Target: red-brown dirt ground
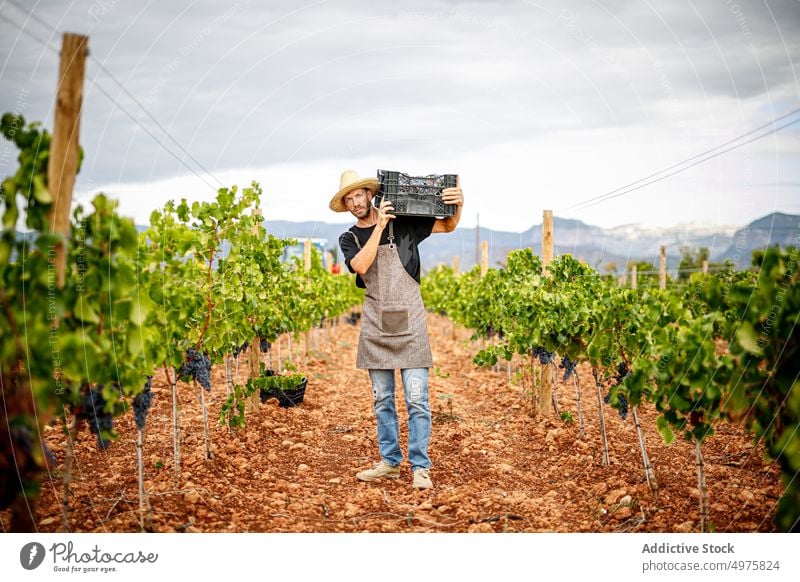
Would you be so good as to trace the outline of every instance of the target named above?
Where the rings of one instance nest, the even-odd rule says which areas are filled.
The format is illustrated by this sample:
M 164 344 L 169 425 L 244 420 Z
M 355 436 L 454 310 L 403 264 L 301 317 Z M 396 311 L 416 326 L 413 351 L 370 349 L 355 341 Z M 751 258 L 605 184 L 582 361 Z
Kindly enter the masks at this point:
M 354 367 L 358 328 L 346 324 L 318 331 L 306 364 L 297 353 L 294 360 L 309 380 L 304 403 L 296 408 L 280 409 L 273 398 L 248 415 L 246 428 L 231 432 L 216 421 L 225 396 L 224 367 L 213 369 L 214 390 L 207 395 L 214 460 L 206 460 L 201 409 L 196 388 L 179 382 L 182 465 L 177 483 L 173 475 L 170 390 L 163 369 L 153 379 L 154 402 L 145 432 L 144 477 L 149 505 L 145 526 L 151 532 L 677 532 L 700 531 L 694 446 L 680 440 L 666 446 L 655 428 L 655 410 L 648 404 L 639 410 L 647 448 L 659 484 L 657 495 L 646 485 L 633 419 L 621 420 L 615 409 L 605 406 L 611 466 L 602 466 L 597 391 L 588 367 L 578 367 L 587 436 L 579 438 L 578 416 L 573 383 L 559 384 L 560 409 L 571 413 L 574 421 L 529 416 L 526 393 L 515 376 L 510 383 L 504 361 L 498 371 L 477 368 L 470 362 L 477 348 L 466 330 L 458 330 L 455 338 L 449 321 L 433 315 L 428 319 L 435 365 L 430 374 L 430 397 L 433 419 L 431 447 L 433 490 L 413 491 L 407 460 L 400 479 L 361 483 L 354 474 L 378 460 L 371 391 L 367 373 Z M 737 532 L 774 531 L 773 516 L 781 490 L 779 470 L 740 428 L 722 423 L 703 447 L 710 503 L 710 527 L 718 531 Z M 131 532 L 140 530 L 134 422 L 131 412 L 115 421 L 122 438 L 105 451 L 97 450 L 95 437 L 84 428 L 76 439 L 69 521 L 71 532 Z M 61 531 L 62 464 L 66 449 L 61 422 L 47 428 L 46 439 L 57 459 L 57 468 L 44 478 L 37 519 L 40 531 Z M 396 394 L 401 423 L 401 439 L 405 439 L 405 407 L 400 384 Z M 8 532 L 8 511 L 0 513 L 0 525 Z M 241 356 L 240 379 L 248 373 L 246 356 Z

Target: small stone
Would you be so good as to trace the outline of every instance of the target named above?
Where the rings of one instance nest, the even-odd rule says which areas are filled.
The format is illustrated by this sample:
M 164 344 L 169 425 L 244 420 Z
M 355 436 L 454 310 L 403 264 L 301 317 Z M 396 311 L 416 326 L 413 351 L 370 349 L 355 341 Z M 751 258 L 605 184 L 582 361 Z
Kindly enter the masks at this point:
M 622 520 L 627 519 L 631 517 L 633 513 L 632 509 L 629 507 L 622 507 L 614 513 L 614 518 L 618 520 Z
M 552 429 L 547 431 L 545 438 L 545 444 L 552 444 L 556 443 L 558 437 L 562 431 L 561 429 Z
M 676 531 L 683 533 L 688 533 L 693 531 L 694 525 L 694 521 L 685 521 L 676 527 Z
M 201 496 L 195 491 L 189 491 L 183 496 L 186 502 L 193 505 L 201 501 Z
M 618 503 L 623 506 L 630 506 L 632 502 L 632 498 L 630 495 L 626 495 L 619 499 Z
M 608 493 L 605 498 L 606 503 L 610 505 L 618 502 L 622 497 L 626 495 L 626 489 L 615 489 Z
M 339 477 L 335 477 L 328 480 L 328 483 L 335 484 L 340 484 L 342 483 L 342 479 Z
M 607 485 L 601 482 L 595 485 L 591 488 L 591 495 L 598 497 L 604 494 L 608 489 Z
M 297 466 L 297 471 L 307 471 L 309 470 L 309 466 L 305 464 L 301 464 Z

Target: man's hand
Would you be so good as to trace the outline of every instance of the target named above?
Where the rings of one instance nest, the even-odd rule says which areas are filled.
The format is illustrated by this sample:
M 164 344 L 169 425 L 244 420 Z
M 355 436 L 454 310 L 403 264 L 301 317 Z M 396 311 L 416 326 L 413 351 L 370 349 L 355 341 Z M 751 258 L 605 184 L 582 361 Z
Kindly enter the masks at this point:
M 451 188 L 442 189 L 442 199 L 444 203 L 450 205 L 454 204 L 460 208 L 463 204 L 463 193 L 460 186 L 460 178 L 458 175 L 456 181 L 456 186 Z
M 464 199 L 460 184 L 460 178 L 457 174 L 456 182 L 456 186 L 451 188 L 446 188 L 442 190 L 442 199 L 444 203 L 456 206 L 455 213 L 451 216 L 445 218 L 437 219 L 433 226 L 432 233 L 448 233 L 454 231 L 459 223 L 463 207 L 463 203 Z
M 397 217 L 389 212 L 394 210 L 394 208 L 391 204 L 391 202 L 385 199 L 383 199 L 378 210 L 378 215 L 377 224 L 378 228 L 382 231 L 386 226 L 390 220 Z

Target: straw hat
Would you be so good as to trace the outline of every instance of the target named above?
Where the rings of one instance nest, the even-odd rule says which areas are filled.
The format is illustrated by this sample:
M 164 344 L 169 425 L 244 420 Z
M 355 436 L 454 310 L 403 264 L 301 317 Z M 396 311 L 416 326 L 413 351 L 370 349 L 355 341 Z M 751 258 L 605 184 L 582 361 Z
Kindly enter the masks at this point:
M 330 209 L 337 212 L 346 212 L 347 208 L 343 200 L 346 195 L 353 190 L 361 188 L 365 188 L 371 191 L 374 195 L 378 189 L 378 182 L 376 178 L 360 178 L 356 172 L 352 170 L 345 170 L 342 174 L 340 180 L 340 190 L 334 195 L 329 204 Z

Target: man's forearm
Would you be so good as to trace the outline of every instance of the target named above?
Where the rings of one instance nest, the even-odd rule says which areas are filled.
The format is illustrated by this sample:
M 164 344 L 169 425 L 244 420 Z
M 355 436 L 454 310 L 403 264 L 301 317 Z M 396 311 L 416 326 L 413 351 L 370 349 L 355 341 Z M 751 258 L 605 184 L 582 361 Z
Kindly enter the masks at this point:
M 383 230 L 376 227 L 367 242 L 361 250 L 351 259 L 350 264 L 354 271 L 360 275 L 364 275 L 375 260 Z
M 447 232 L 451 232 L 455 230 L 460 220 L 461 215 L 463 206 L 459 204 L 456 208 L 455 215 L 441 219 L 442 222 Z

